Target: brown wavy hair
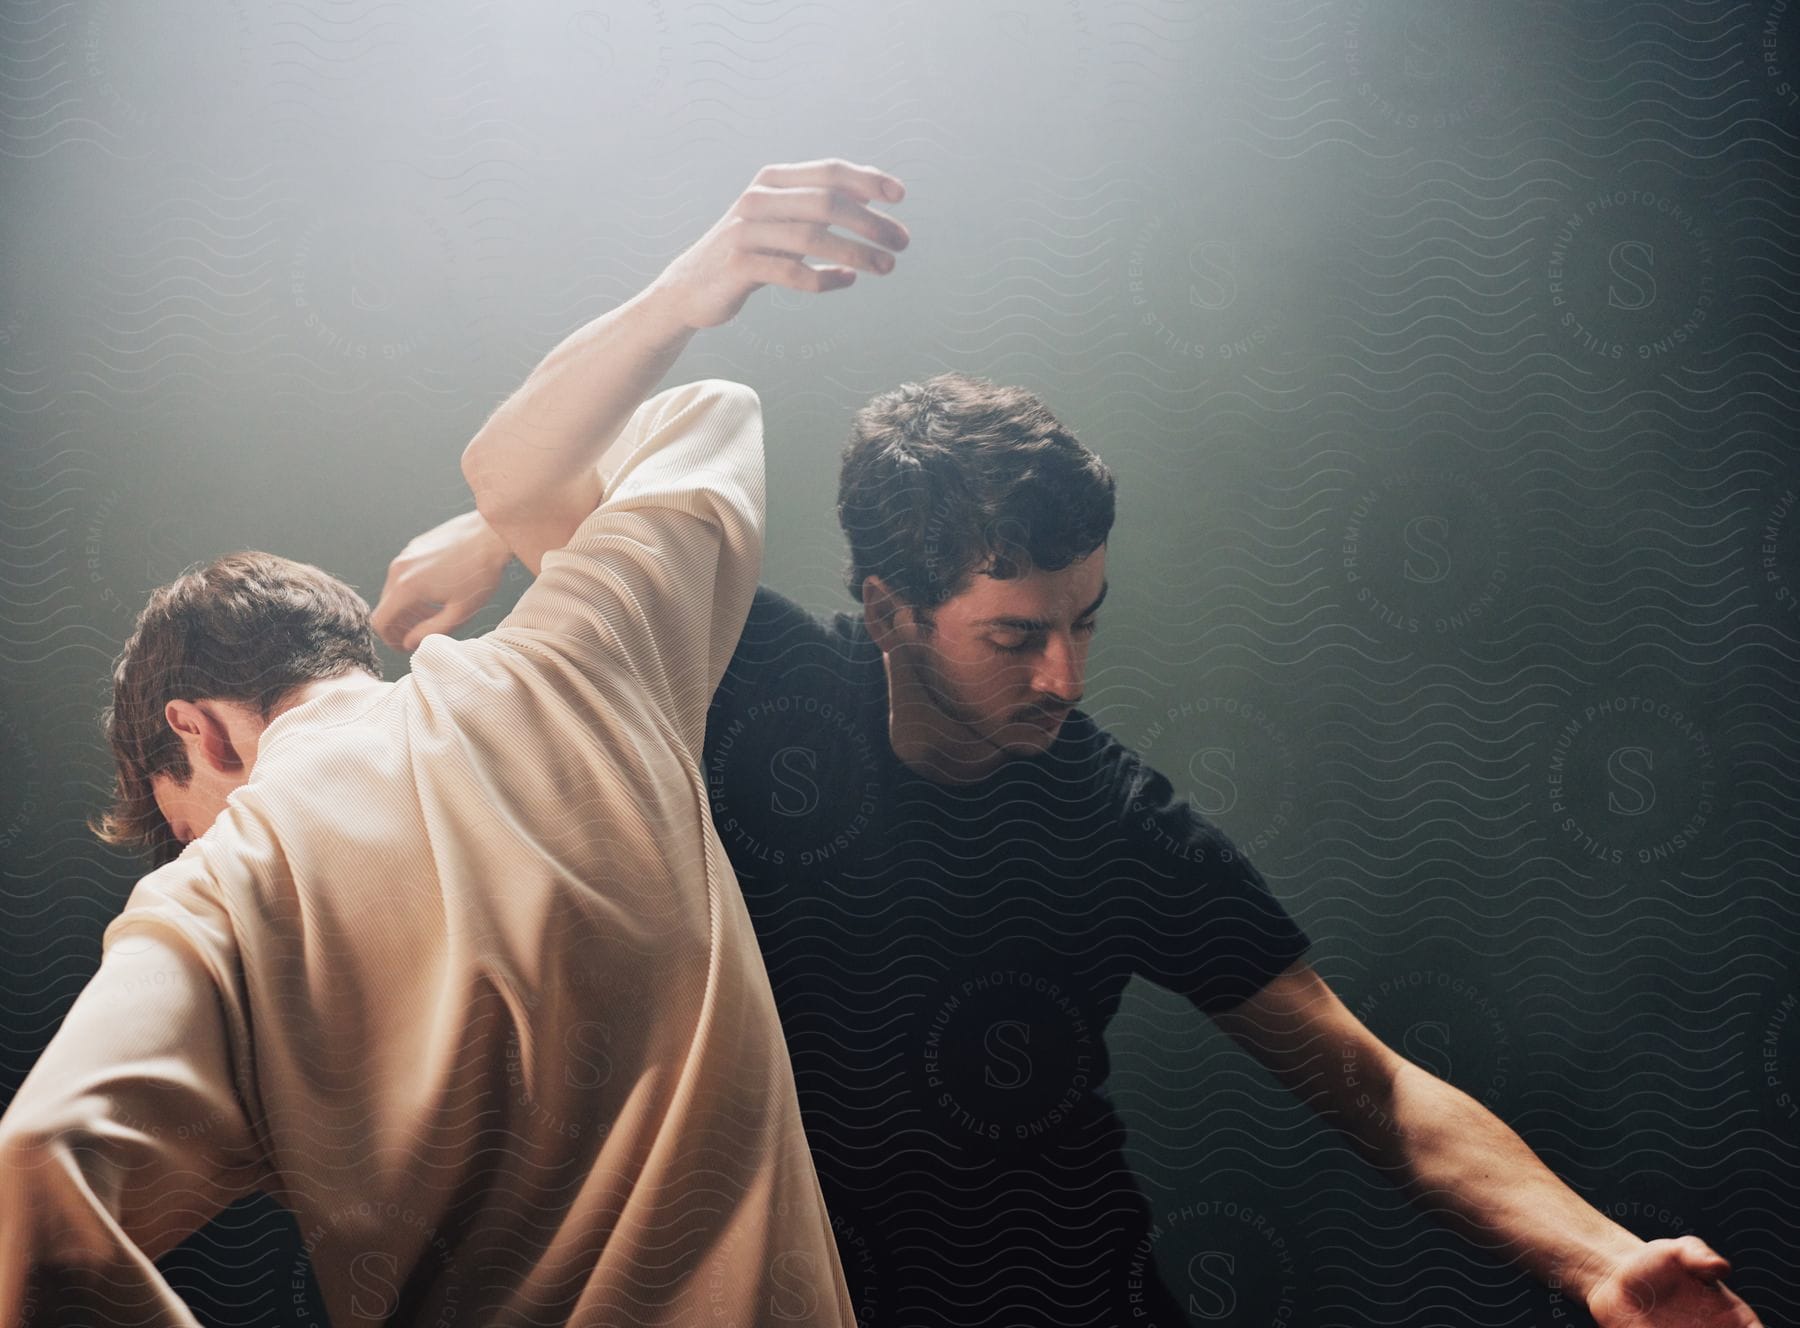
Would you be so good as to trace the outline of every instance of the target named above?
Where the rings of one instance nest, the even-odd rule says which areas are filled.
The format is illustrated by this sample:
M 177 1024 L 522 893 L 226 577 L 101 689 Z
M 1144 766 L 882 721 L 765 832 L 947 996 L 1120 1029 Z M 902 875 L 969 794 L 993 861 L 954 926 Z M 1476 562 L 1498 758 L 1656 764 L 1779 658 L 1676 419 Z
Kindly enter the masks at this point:
M 247 704 L 265 719 L 293 687 L 359 670 L 382 676 L 367 604 L 353 588 L 314 566 L 262 552 L 242 550 L 194 567 L 152 593 L 113 667 L 111 701 L 100 720 L 117 768 L 112 805 L 89 819 L 89 828 L 106 843 L 146 851 L 157 865 L 172 859 L 182 848 L 154 799 L 151 777 L 165 773 L 184 786 L 193 775 L 184 746 L 164 717 L 170 700 L 227 700 Z
M 1034 568 L 1055 571 L 1089 555 L 1107 540 L 1115 517 L 1115 482 L 1110 470 L 1029 391 L 952 371 L 878 395 L 857 412 L 842 458 L 837 511 L 850 548 L 845 580 L 851 596 L 861 602 L 864 578 L 875 574 L 924 614 L 960 592 L 977 573 L 1009 580 Z

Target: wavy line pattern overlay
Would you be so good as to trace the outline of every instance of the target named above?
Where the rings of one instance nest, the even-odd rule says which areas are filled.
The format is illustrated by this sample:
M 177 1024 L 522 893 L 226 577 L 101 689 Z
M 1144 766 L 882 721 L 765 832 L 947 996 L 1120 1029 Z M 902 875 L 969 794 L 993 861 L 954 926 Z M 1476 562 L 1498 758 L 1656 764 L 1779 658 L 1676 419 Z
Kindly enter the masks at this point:
M 248 545 L 319 563 L 374 597 L 402 543 L 468 504 L 455 460 L 492 408 L 562 334 L 631 294 L 712 220 L 761 163 L 840 153 L 901 175 L 914 242 L 895 273 L 818 301 L 772 290 L 694 346 L 680 372 L 748 381 L 765 403 L 771 481 L 766 582 L 821 613 L 847 609 L 833 502 L 850 412 L 877 390 L 953 367 L 1033 389 L 1115 470 L 1121 502 L 1084 706 L 1247 852 L 1315 943 L 1309 957 L 1359 1017 L 1399 1051 L 1483 1100 L 1598 1208 L 1645 1238 L 1696 1232 L 1736 1264 L 1735 1288 L 1773 1325 L 1800 1317 L 1800 450 L 1800 4 L 1405 0 L 904 0 L 868 7 L 803 0 L 225 0 L 18 0 L 0 11 L 0 143 L 6 258 L 0 316 L 0 913 L 0 1099 L 10 1098 L 97 963 L 99 935 L 142 869 L 83 829 L 111 782 L 97 721 L 111 663 L 147 593 L 192 562 Z M 1526 1326 L 1587 1323 L 1584 1309 L 1422 1215 L 1178 996 L 1140 979 L 1108 1010 L 1070 1014 L 1103 1048 L 1153 1237 L 1142 1252 L 1194 1324 Z M 886 1108 L 832 1074 L 848 1038 L 898 1086 L 943 1035 L 986 1046 L 981 1027 L 931 1029 L 930 984 L 1013 925 L 988 842 L 969 839 L 959 931 L 924 926 L 898 897 L 822 984 L 842 989 L 789 1032 L 815 1140 L 866 1139 Z M 975 1168 L 946 1183 L 960 1205 L 832 1214 L 865 1324 L 889 1324 L 915 1304 L 964 1324 L 1047 1322 L 1086 1284 L 1080 1251 L 1105 1244 L 1109 1210 L 1068 1172 L 1052 1185 L 1075 1255 L 1033 1269 L 1029 1295 L 984 1262 L 1016 1196 Z M 317 1322 L 304 1234 L 267 1199 L 233 1206 L 163 1263 L 208 1324 Z M 973 1304 L 947 1305 L 906 1256 L 929 1227 L 954 1231 Z M 1088 901 L 1043 897 L 1032 925 L 1078 964 L 1096 935 Z M 843 927 L 826 909 L 765 920 L 771 964 Z M 931 1150 L 958 1127 L 908 1118 L 892 1147 Z M 523 581 L 518 571 L 467 632 L 492 626 Z

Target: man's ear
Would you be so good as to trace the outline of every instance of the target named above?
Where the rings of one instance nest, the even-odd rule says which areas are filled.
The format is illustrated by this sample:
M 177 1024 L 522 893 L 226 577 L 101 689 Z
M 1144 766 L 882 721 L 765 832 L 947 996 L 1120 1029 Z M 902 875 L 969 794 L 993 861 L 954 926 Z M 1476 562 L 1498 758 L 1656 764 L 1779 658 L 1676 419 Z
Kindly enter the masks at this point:
M 243 768 L 242 758 L 232 740 L 230 730 L 219 708 L 221 703 L 209 700 L 193 701 L 177 699 L 169 701 L 165 708 L 165 719 L 184 744 L 191 766 L 202 762 L 217 773 L 231 775 Z
M 918 623 L 915 609 L 877 575 L 870 575 L 864 579 L 862 600 L 865 622 L 872 638 L 884 655 L 916 639 Z

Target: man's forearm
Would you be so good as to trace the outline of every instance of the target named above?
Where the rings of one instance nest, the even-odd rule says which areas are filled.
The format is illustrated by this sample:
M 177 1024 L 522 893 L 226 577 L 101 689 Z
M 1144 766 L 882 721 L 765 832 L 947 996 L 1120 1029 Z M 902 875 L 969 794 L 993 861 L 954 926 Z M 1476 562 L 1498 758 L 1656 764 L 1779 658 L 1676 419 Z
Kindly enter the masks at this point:
M 1385 1096 L 1369 1098 L 1342 1123 L 1368 1157 L 1389 1176 L 1401 1181 L 1415 1199 L 1475 1243 L 1525 1267 L 1532 1274 L 1584 1301 L 1592 1284 L 1618 1257 L 1642 1244 L 1639 1238 L 1604 1216 L 1557 1177 L 1509 1126 L 1469 1095 L 1411 1063 L 1402 1062 Z
M 546 551 L 560 547 L 602 499 L 599 460 L 640 404 L 646 399 L 691 339 L 694 329 L 682 322 L 660 287 L 654 285 L 621 306 L 583 326 L 555 347 L 474 437 L 462 455 L 462 468 L 484 520 L 535 574 Z
M 575 332 L 555 348 L 481 429 L 462 454 L 462 468 L 483 519 L 535 575 L 547 550 L 560 548 L 603 499 L 601 457 L 698 330 L 728 322 L 757 288 L 771 284 L 813 293 L 845 288 L 860 270 L 887 272 L 910 238 L 902 225 L 868 205 L 876 199 L 901 200 L 905 186 L 884 172 L 834 159 L 764 167 L 718 222 L 663 270 L 644 292 Z

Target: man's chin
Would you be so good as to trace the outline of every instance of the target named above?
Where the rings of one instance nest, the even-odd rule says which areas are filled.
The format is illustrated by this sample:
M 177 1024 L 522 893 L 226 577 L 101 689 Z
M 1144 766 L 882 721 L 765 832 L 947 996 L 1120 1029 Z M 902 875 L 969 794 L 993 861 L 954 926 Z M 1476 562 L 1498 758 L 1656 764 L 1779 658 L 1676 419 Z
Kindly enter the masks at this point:
M 1028 756 L 1041 754 L 1053 744 L 1060 731 L 1063 721 L 1059 718 L 1054 723 L 1033 721 L 1017 721 L 1007 725 L 996 739 L 996 745 L 1011 755 Z

